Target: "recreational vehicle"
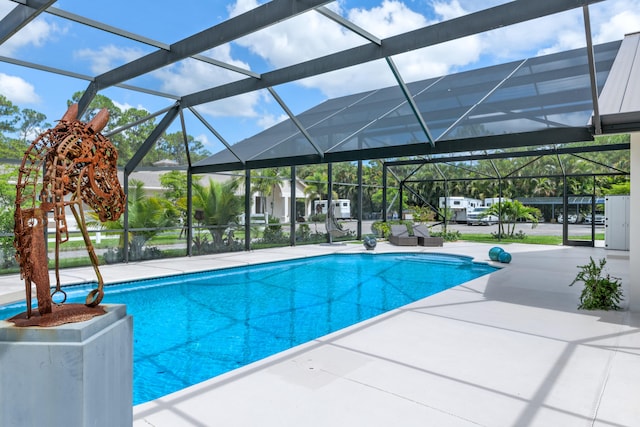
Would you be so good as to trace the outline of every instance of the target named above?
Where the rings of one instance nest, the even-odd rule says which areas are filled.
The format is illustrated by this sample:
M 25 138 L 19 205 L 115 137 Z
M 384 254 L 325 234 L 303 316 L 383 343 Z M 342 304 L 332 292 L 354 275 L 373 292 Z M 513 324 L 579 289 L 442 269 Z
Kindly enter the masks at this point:
M 501 201 L 505 202 L 509 202 L 512 200 L 508 198 L 502 198 L 496 197 L 494 198 L 485 198 L 484 201 L 484 206 L 489 207 L 490 207 L 494 204 L 501 202 Z
M 338 199 L 332 201 L 334 208 L 333 212 L 336 219 L 351 219 L 350 199 Z M 314 209 L 313 214 L 326 214 L 328 201 L 326 200 L 315 200 L 314 203 Z
M 482 206 L 482 201 L 478 199 L 469 198 L 461 196 L 453 196 L 449 197 L 439 197 L 439 205 L 440 209 L 445 209 L 445 206 L 450 213 L 450 221 L 457 222 L 466 223 L 467 219 L 467 210 L 471 210 L 476 208 Z

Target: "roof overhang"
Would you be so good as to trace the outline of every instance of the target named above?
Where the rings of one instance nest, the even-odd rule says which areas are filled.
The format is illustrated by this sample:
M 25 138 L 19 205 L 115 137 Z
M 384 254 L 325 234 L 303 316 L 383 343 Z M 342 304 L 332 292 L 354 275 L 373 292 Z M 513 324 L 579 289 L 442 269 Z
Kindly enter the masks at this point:
M 640 32 L 626 35 L 622 43 L 598 101 L 600 109 L 600 120 L 603 133 L 626 133 L 640 131 Z

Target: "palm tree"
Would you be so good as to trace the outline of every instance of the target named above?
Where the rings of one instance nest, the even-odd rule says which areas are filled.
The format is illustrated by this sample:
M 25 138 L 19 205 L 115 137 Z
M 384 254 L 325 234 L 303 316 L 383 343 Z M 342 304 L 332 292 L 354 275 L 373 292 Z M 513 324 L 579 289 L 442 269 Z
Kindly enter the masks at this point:
M 164 191 L 164 197 L 176 208 L 179 213 L 180 219 L 182 223 L 182 227 L 179 238 L 182 238 L 183 234 L 186 234 L 187 214 L 187 207 L 188 203 L 187 198 L 187 176 L 186 172 L 176 170 L 172 170 L 160 176 L 160 181 Z M 198 183 L 203 176 L 196 175 L 192 177 L 193 182 Z
M 377 203 L 374 196 L 382 184 L 382 162 L 379 160 L 372 160 L 363 166 L 363 211 L 368 210 L 370 213 L 381 212 L 382 207 L 380 203 Z
M 319 200 L 323 199 L 328 195 L 327 188 L 328 177 L 325 172 L 316 171 L 311 175 L 305 178 L 306 188 L 305 186 L 304 192 L 310 199 L 315 200 Z
M 279 185 L 283 179 L 282 171 L 278 168 L 268 168 L 260 171 L 256 176 L 252 177 L 252 182 L 251 191 L 259 193 L 262 200 L 263 206 L 266 206 L 267 197 L 273 195 L 275 186 Z M 272 199 L 271 208 L 272 206 L 271 216 L 273 216 L 273 197 Z
M 339 195 L 339 198 L 346 199 L 350 199 L 354 204 L 357 199 L 357 186 L 355 185 L 357 182 L 357 168 L 355 164 L 348 162 L 336 163 L 333 170 L 334 174 L 334 184 L 336 191 Z
M 556 182 L 550 178 L 542 176 L 544 177 L 532 178 L 531 181 L 533 185 L 532 195 L 537 196 L 548 197 L 556 194 Z
M 484 212 L 483 216 L 487 216 L 491 215 L 498 216 L 500 220 L 500 225 L 499 234 L 502 236 L 514 236 L 515 230 L 516 222 L 522 220 L 532 222 L 532 228 L 537 225 L 540 212 L 537 208 L 525 206 L 520 202 L 516 200 L 506 200 L 494 204 Z M 506 223 L 506 233 L 503 231 Z
M 129 242 L 131 242 L 129 259 L 134 260 L 142 258 L 143 253 L 143 248 L 150 239 L 163 231 L 163 228 L 175 225 L 179 216 L 179 213 L 172 203 L 163 198 L 146 195 L 143 182 L 138 180 L 133 179 L 129 181 L 129 189 L 127 198 L 128 210 Z M 122 230 L 124 227 L 124 216 L 121 216 L 118 221 L 110 221 L 101 225 L 108 230 Z M 93 211 L 89 215 L 98 223 L 98 217 Z
M 328 178 L 326 173 L 321 171 L 315 171 L 310 175 L 304 178 L 306 186 L 304 190 L 305 195 L 311 200 L 326 200 L 328 197 Z M 339 197 L 335 191 L 332 191 L 332 198 L 336 199 Z M 316 214 L 313 211 L 312 214 Z
M 236 195 L 240 181 L 236 179 L 229 180 L 221 183 L 210 179 L 207 187 L 200 184 L 193 184 L 193 204 L 194 208 L 203 210 L 203 222 L 207 227 L 212 237 L 215 246 L 223 246 L 223 241 L 224 233 L 227 227 L 231 224 L 237 224 L 237 218 L 243 209 L 243 198 Z

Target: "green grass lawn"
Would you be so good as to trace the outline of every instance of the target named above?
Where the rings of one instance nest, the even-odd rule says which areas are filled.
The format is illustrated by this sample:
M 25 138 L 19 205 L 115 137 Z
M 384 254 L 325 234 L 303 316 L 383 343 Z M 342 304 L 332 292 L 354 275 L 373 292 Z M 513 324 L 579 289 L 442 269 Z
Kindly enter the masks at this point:
M 562 236 L 530 235 L 527 236 L 523 239 L 517 238 L 504 238 L 499 240 L 488 234 L 461 234 L 459 241 L 460 240 L 485 243 L 494 243 L 498 242 L 503 243 L 519 243 L 534 244 L 557 245 L 562 245 Z M 569 236 L 569 240 L 590 240 L 590 236 Z M 597 240 L 604 240 L 604 233 L 596 233 L 595 238 Z

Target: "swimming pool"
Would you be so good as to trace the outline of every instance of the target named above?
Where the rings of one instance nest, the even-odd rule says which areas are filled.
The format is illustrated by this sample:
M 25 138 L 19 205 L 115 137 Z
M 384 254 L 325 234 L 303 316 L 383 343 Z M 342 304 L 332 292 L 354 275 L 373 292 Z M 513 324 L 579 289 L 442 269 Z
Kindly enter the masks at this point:
M 376 254 L 365 253 L 331 255 L 138 281 L 107 286 L 104 302 L 126 304 L 128 313 L 134 317 L 134 405 L 149 401 L 362 321 L 496 270 L 492 266 L 472 262 L 471 258 L 438 254 Z M 5 319 L 25 310 L 23 303 L 0 307 L 0 319 Z M 87 286 L 67 287 L 70 302 L 83 302 Z

